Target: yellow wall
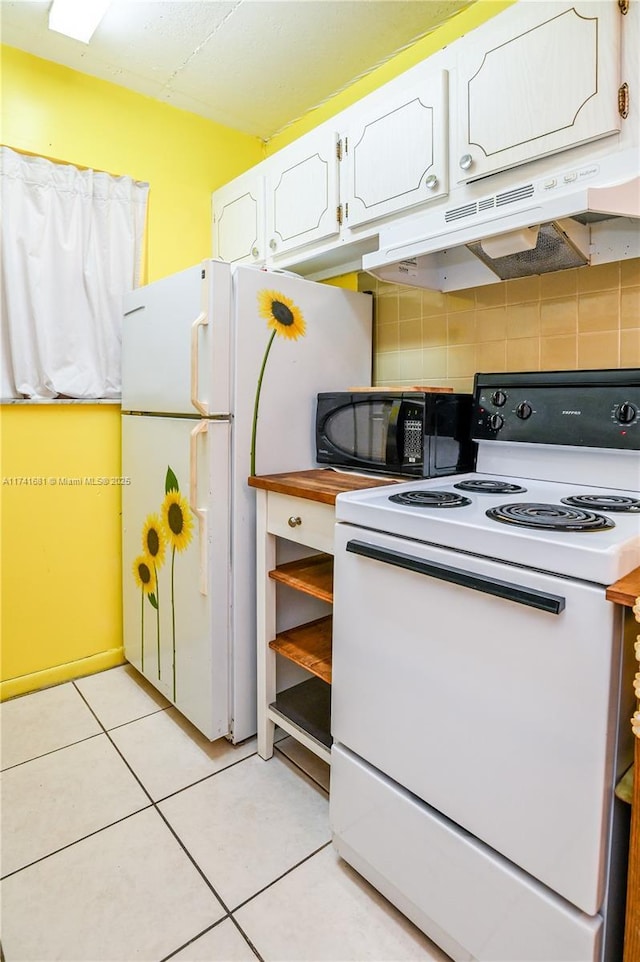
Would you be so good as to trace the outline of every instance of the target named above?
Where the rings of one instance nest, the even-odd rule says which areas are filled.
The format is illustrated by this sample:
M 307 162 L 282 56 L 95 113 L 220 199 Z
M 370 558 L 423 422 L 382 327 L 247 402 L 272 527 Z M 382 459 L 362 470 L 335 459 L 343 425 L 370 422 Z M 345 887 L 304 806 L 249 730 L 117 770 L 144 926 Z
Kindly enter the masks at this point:
M 5 46 L 1 47 L 2 88 L 1 105 L 1 141 L 12 148 L 149 182 L 148 280 L 153 280 L 194 264 L 211 253 L 211 192 L 263 158 L 263 144 L 257 139 L 111 84 Z
M 211 192 L 263 158 L 262 142 L 122 88 L 2 46 L 2 142 L 10 147 L 65 162 L 131 176 L 150 183 L 146 279 L 152 280 L 195 263 L 211 254 Z M 6 697 L 100 669 L 122 661 L 120 545 L 120 493 L 117 486 L 32 485 L 2 484 L 2 550 L 1 697 Z M 54 404 L 2 405 L 2 478 L 116 477 L 120 476 L 120 413 L 118 405 Z
M 4 696 L 115 664 L 122 660 L 120 578 L 120 488 L 116 485 L 89 485 L 85 479 L 120 476 L 120 429 L 118 405 L 33 405 L 5 406 L 2 411 L 2 675 Z

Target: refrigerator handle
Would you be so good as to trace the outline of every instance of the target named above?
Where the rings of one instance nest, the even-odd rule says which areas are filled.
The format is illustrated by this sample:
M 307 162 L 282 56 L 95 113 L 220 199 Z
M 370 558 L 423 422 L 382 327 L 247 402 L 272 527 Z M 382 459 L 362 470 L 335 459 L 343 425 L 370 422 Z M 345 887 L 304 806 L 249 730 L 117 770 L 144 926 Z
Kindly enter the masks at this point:
M 199 434 L 208 432 L 208 421 L 200 421 L 190 433 L 190 474 L 189 497 L 190 508 L 198 520 L 199 528 L 200 552 L 200 593 L 204 595 L 208 594 L 208 559 L 207 514 L 206 508 L 198 507 L 197 472 L 197 443 Z
M 208 315 L 203 312 L 196 319 L 193 323 L 191 329 L 191 401 L 193 405 L 200 414 L 205 417 L 209 416 L 209 412 L 203 402 L 198 398 L 199 384 L 199 328 L 208 323 Z

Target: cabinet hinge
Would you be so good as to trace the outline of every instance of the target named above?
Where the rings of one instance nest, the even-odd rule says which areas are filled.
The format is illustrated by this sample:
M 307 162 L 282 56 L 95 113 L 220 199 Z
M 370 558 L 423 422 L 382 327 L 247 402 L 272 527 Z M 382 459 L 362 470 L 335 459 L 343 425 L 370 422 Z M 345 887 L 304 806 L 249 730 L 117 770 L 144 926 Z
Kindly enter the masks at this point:
M 630 5 L 630 0 L 618 0 L 618 4 L 621 14 L 625 15 L 628 13 Z
M 342 141 L 343 140 L 339 139 L 336 143 L 336 156 L 338 161 L 342 161 Z
M 627 118 L 629 114 L 629 85 L 625 82 L 620 87 L 618 91 L 618 112 L 623 119 Z
M 341 204 L 337 206 L 336 213 L 337 222 L 339 226 L 341 226 L 343 222 L 343 208 Z

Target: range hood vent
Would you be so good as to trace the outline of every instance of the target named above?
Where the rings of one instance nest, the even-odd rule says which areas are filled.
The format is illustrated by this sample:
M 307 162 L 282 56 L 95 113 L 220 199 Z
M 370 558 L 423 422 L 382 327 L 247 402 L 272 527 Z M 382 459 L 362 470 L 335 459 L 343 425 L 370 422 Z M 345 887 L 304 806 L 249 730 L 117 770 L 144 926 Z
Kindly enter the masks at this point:
M 379 234 L 379 249 L 363 256 L 362 267 L 384 281 L 442 291 L 453 291 L 506 280 L 621 260 L 640 256 L 640 181 L 637 170 L 637 148 L 608 156 L 598 154 L 592 159 L 583 157 L 578 167 L 549 172 L 538 180 L 512 181 L 519 171 L 508 171 L 499 175 L 501 190 L 475 197 L 477 182 L 456 187 L 446 203 L 436 204 Z
M 470 244 L 466 247 L 502 280 L 512 279 L 584 266 L 589 263 L 588 248 L 589 239 L 588 232 L 583 225 L 569 221 L 556 221 L 536 227 L 518 231 Z
M 444 218 L 446 223 L 458 221 L 468 217 L 472 217 L 480 212 L 503 207 L 531 197 L 534 193 L 534 187 L 532 183 L 521 187 L 484 198 L 478 201 L 445 211 Z

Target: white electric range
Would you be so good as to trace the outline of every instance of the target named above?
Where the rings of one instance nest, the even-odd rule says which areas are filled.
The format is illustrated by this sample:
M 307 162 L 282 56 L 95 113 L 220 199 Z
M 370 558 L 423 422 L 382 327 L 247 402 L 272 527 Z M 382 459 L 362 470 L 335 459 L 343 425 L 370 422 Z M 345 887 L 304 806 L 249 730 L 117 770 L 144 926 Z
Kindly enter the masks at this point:
M 616 782 L 632 761 L 633 621 L 605 598 L 605 587 L 640 564 L 640 370 L 632 370 L 476 375 L 472 434 L 478 442 L 478 471 L 340 495 L 336 504 L 333 653 L 331 822 L 337 850 L 455 959 L 490 962 L 620 962 L 628 813 L 613 795 Z

